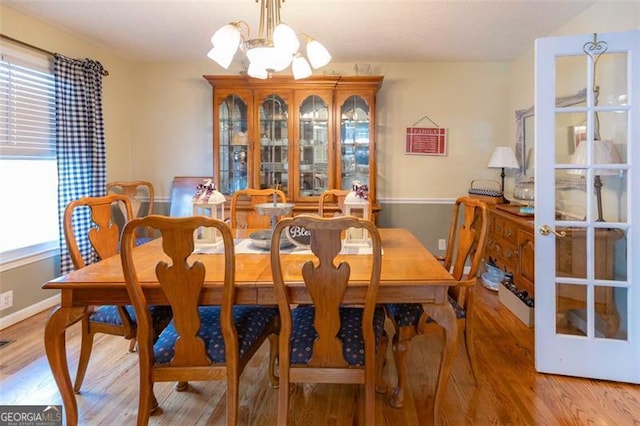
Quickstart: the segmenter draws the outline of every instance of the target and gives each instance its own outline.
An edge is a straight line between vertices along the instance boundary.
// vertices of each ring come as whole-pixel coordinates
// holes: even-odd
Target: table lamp
[[[512,148],[504,146],[499,146],[495,148],[495,149],[490,159],[487,168],[501,168],[501,189],[504,195],[504,188],[505,168],[514,169],[520,168]]]
[[[592,154],[593,158],[592,165],[604,164],[620,164],[622,160],[612,141],[608,140],[599,140],[597,139],[593,141],[593,150]],[[594,178],[594,187],[596,192],[597,210],[598,217],[595,221],[604,222],[602,210],[602,205],[601,190],[602,186],[601,175],[618,175],[618,170],[597,170],[597,174]],[[575,152],[571,155],[570,163],[573,164],[583,165],[588,164],[587,159],[587,141],[581,141],[576,148]],[[573,174],[585,174],[585,169],[575,169],[567,171]]]

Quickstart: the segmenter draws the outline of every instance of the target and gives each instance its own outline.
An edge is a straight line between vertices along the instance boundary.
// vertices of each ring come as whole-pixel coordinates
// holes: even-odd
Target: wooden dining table
[[[456,318],[447,296],[448,287],[456,283],[453,277],[409,230],[398,228],[380,228],[383,249],[381,278],[378,296],[378,303],[422,303],[427,313],[443,327],[445,337],[434,398],[434,423],[438,419],[453,360],[457,349],[457,331]],[[66,353],[65,330],[81,319],[90,305],[130,304],[119,256],[113,256],[47,282],[43,289],[60,290],[61,302],[53,311],[46,324],[44,335],[46,355],[63,402],[67,425],[76,425],[78,421],[78,408],[69,373]],[[276,305],[276,300],[273,290],[269,252],[245,253],[236,251],[236,304]],[[161,240],[157,239],[134,249],[137,269],[146,294],[152,304],[168,304],[154,273],[156,263],[162,255]],[[200,261],[206,266],[205,284],[201,296],[200,305],[215,305],[221,302],[223,256],[214,254],[193,254],[189,260]],[[369,276],[371,257],[357,254],[342,254],[338,256],[351,264],[351,276],[345,295],[345,303],[363,303]],[[286,281],[294,281],[289,287],[292,303],[309,303],[311,300],[302,281],[300,265],[312,255],[294,253],[286,257],[283,267]],[[251,230],[239,230],[236,235],[237,241],[248,236]],[[397,393],[397,388],[389,394],[392,400]]]

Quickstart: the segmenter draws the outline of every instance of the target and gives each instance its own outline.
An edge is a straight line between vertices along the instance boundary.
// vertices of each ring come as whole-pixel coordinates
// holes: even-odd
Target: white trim
[[[378,197],[378,202],[388,204],[454,204],[456,199],[457,198],[405,198],[383,197]],[[170,197],[166,196],[159,196],[155,198],[155,203],[170,203]]]
[[[399,198],[385,197],[381,198],[379,196],[377,202],[388,204],[454,204],[456,199],[457,198]],[[155,203],[170,203],[171,199],[167,196],[159,196],[155,198]]]
[[[59,255],[60,251],[58,242],[54,241],[38,245],[6,252],[0,254],[0,273],[43,260],[51,258]]]
[[[59,294],[29,306],[21,310],[0,318],[0,330],[4,329],[28,318],[43,311],[59,304],[60,304],[60,296]]]
[[[456,199],[457,198],[390,198],[378,198],[378,203],[391,204],[454,204]]]

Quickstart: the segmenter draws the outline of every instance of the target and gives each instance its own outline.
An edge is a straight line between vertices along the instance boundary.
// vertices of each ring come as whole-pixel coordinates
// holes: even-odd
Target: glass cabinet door
[[[221,103],[219,107],[219,186],[218,190],[227,195],[241,189],[247,188],[248,180],[247,172],[249,155],[248,151],[247,112],[247,105],[238,95],[228,95]]]
[[[287,194],[289,180],[288,159],[288,106],[282,98],[276,95],[269,95],[259,104],[260,138],[260,189],[271,188],[276,185]]]
[[[298,143],[299,149],[299,196],[303,197],[320,195],[329,188],[328,167],[329,148],[328,129],[329,109],[327,103],[319,96],[313,95],[305,98],[299,109],[299,139]]]
[[[363,185],[369,185],[369,178],[370,125],[369,114],[369,107],[363,98],[359,96],[350,96],[341,107],[340,113],[341,149],[341,189],[351,189],[354,181],[358,181]]]

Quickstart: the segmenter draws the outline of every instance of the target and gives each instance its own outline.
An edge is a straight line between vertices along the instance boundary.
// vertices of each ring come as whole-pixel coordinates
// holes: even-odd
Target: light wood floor
[[[447,391],[441,424],[460,425],[640,425],[640,386],[558,376],[537,374],[534,369],[533,329],[527,328],[499,303],[496,294],[478,285],[476,345],[481,376],[479,386],[474,386],[460,340],[459,351]],[[96,341],[82,392],[78,397],[80,422],[87,425],[135,424],[138,392],[137,353],[127,353],[128,343],[119,337],[101,336]],[[12,343],[0,349],[0,405],[15,404],[27,405],[62,404],[44,354],[42,334],[48,313],[42,313],[0,332],[0,339],[10,339]],[[431,425],[432,398],[441,348],[440,336],[435,334],[414,338],[409,357],[410,385],[403,410],[390,408],[380,396],[377,400],[377,423],[381,425]],[[225,386],[223,382],[192,382],[187,392],[177,393],[170,383],[156,384],[156,395],[164,412],[151,418],[150,425],[224,425],[225,401]],[[362,423],[360,387],[348,385],[295,386],[292,402],[292,416],[294,425],[348,425]],[[277,413],[277,391],[270,388],[265,373],[268,355],[266,343],[244,372],[241,380],[240,413],[243,425],[274,425]],[[78,325],[69,330],[67,341],[70,367],[74,377],[79,346]],[[394,364],[389,350],[385,372],[388,383],[394,383]]]

